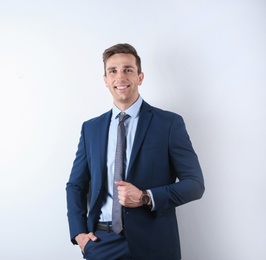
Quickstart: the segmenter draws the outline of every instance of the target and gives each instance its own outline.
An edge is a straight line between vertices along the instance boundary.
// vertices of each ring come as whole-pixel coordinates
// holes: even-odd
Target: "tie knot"
[[[124,121],[130,117],[129,115],[124,112],[121,112],[119,115],[119,124],[124,122]]]

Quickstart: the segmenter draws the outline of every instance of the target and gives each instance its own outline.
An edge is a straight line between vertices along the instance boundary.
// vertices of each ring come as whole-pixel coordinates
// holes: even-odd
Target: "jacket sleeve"
[[[169,152],[169,159],[171,166],[171,170],[177,179],[177,182],[172,184],[158,187],[151,189],[155,203],[155,207],[157,214],[165,211],[171,208],[176,207],[194,200],[201,198],[205,190],[203,177],[198,158],[193,148],[183,120],[181,116],[176,116],[170,128],[168,148]]]
[[[89,185],[90,177],[87,160],[84,133],[84,123],[83,125],[76,155],[71,172],[69,180],[66,187],[67,201],[67,213],[69,225],[70,233],[71,240],[73,244],[76,244],[75,238],[77,234],[84,233],[88,233],[87,226],[87,197]]]

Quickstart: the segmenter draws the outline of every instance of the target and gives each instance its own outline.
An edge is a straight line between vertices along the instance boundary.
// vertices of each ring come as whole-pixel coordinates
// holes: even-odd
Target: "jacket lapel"
[[[107,157],[107,152],[108,138],[108,134],[110,122],[112,114],[112,110],[111,110],[106,113],[100,118],[98,131],[99,131],[98,139],[99,159],[99,165],[101,166],[102,180],[103,181],[104,181],[107,175],[107,163],[106,165]]]
[[[144,139],[151,121],[153,114],[151,111],[152,111],[152,107],[144,101],[143,102],[140,111],[138,124],[135,135],[134,142],[132,150],[128,168],[128,174],[127,179],[129,179],[131,174],[131,169]]]

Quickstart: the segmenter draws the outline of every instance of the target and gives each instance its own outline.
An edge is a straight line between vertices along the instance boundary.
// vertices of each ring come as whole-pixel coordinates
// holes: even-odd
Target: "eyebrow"
[[[134,66],[128,65],[124,65],[123,68],[130,68],[134,69]],[[118,68],[114,66],[112,67],[107,68],[107,71],[112,70]]]
[[[105,70],[112,70],[116,68],[117,67],[110,67]]]

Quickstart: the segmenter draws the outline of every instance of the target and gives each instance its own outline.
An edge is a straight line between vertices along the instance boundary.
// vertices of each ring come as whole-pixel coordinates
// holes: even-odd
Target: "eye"
[[[128,68],[124,70],[126,71],[124,72],[131,73],[132,71],[132,69]]]
[[[116,73],[116,70],[114,69],[110,70],[109,69],[109,74],[113,74]]]

